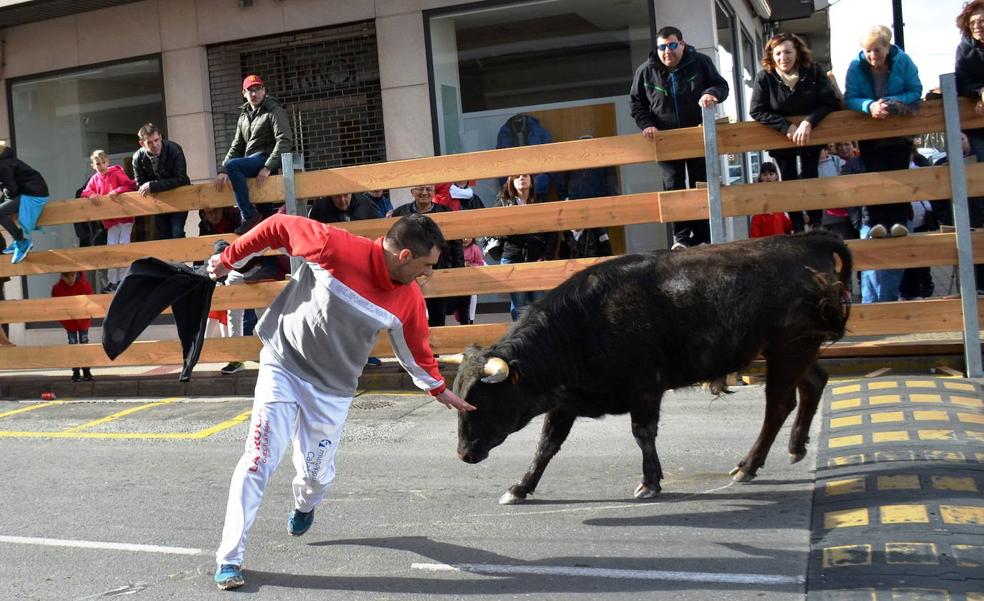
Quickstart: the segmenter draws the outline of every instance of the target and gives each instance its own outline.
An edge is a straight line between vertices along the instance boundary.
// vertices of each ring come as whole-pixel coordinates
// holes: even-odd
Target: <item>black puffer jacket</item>
[[[5,147],[0,154],[0,189],[5,198],[13,198],[23,194],[36,197],[49,197],[49,192],[46,182],[40,173],[16,157],[16,153],[12,147]]]
[[[962,37],[956,51],[955,70],[957,89],[959,95],[979,100],[981,99],[981,92],[984,87],[984,46],[973,39],[968,37]],[[984,128],[967,131],[969,135],[984,136]]]
[[[508,236],[503,239],[502,258],[512,263],[534,262],[540,260],[551,260],[555,258],[558,241],[558,232],[543,232],[541,233],[517,234]],[[513,200],[500,195],[496,201],[496,206],[517,206]]]
[[[794,89],[790,90],[777,73],[764,70],[759,71],[754,80],[749,114],[757,121],[784,134],[794,125],[787,117],[805,115],[805,119],[815,128],[830,113],[840,108],[840,104],[827,77],[816,65],[799,69],[799,80]]]
[[[698,101],[705,93],[713,95],[720,102],[725,100],[729,93],[728,83],[719,73],[710,58],[688,45],[684,51],[684,55],[676,69],[671,71],[664,65],[654,51],[650,53],[649,60],[636,70],[630,92],[631,115],[641,130],[652,126],[662,130],[696,126],[702,124],[702,113]]]
[[[142,148],[137,150],[132,157],[136,184],[141,187],[144,183],[149,183],[151,194],[169,190],[186,185],[190,185],[190,180],[187,174],[187,164],[182,148],[177,143],[164,139],[158,161],[158,171],[155,175],[149,152]]]

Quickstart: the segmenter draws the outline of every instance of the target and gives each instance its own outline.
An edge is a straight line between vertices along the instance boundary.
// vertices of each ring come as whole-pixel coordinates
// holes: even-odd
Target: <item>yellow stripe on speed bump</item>
[[[909,394],[910,401],[914,403],[942,403],[942,396],[938,394]]]
[[[872,435],[872,441],[875,443],[909,441],[909,433],[906,431],[885,431],[883,432],[874,432]]]
[[[978,490],[974,478],[970,477],[953,477],[932,475],[931,479],[933,487],[938,490],[945,490],[975,492]]]
[[[912,505],[884,505],[880,507],[881,524],[887,524],[916,523],[929,523],[929,514],[926,506],[914,504]]]
[[[984,403],[981,399],[969,397],[957,396],[951,396],[950,399],[951,403],[971,408],[984,408]]]
[[[937,388],[936,382],[932,380],[906,380],[905,383],[907,388]]]
[[[822,561],[825,568],[865,565],[872,565],[872,545],[868,544],[862,544],[858,545],[848,545],[823,548],[823,557]]]
[[[950,546],[958,567],[977,568],[984,568],[984,546],[976,545],[954,544]]]
[[[869,405],[875,405],[892,404],[901,402],[900,395],[873,395],[869,397]]]
[[[884,381],[882,382],[873,382],[868,384],[868,390],[876,390],[895,389],[899,386],[896,382],[890,381]]]
[[[831,418],[830,423],[831,428],[838,428],[852,426],[862,425],[863,421],[861,415],[852,415],[854,416],[849,416],[837,418]]]
[[[946,429],[930,429],[928,430],[918,430],[917,433],[920,440],[930,440],[934,441],[947,440],[954,440],[954,431]]]
[[[970,506],[940,505],[940,516],[944,523],[948,524],[971,525],[984,526],[984,507]]]
[[[867,526],[869,522],[868,508],[858,508],[856,509],[851,509],[827,512],[824,515],[824,528],[829,529],[862,526]]]
[[[2,418],[27,412],[55,405],[63,404],[65,400],[58,400],[46,402],[36,403],[25,407],[0,413],[0,418]]]
[[[856,393],[861,391],[861,387],[860,384],[855,384],[853,385],[848,385],[835,387],[831,390],[834,395],[838,395],[852,393]]]
[[[866,488],[866,483],[863,477],[840,480],[835,480],[827,482],[825,486],[825,494],[828,496],[833,496],[849,494],[861,492],[865,492]]]
[[[944,589],[908,588],[891,588],[892,601],[951,601],[951,597],[948,590]]]
[[[877,489],[880,491],[895,490],[917,490],[921,488],[920,480],[918,475],[902,474],[903,475],[885,476],[877,476]]]
[[[910,542],[886,542],[885,549],[886,563],[890,564],[913,565],[930,565],[939,564],[939,557],[936,544],[932,543]]]
[[[934,410],[917,410],[913,412],[913,416],[916,421],[949,421],[949,415],[946,411]]]
[[[984,415],[958,412],[957,417],[960,422],[967,423],[980,424],[984,424]]]
[[[843,437],[831,438],[828,443],[828,448],[838,448],[848,446],[863,444],[863,435],[854,435]]]
[[[62,431],[68,433],[77,432],[94,427],[126,416],[155,407],[170,404],[180,399],[179,396],[156,402],[141,405],[117,412],[108,416],[69,428]]]
[[[944,388],[952,390],[968,391],[973,392],[977,390],[973,384],[960,382],[944,381],[943,384]]]
[[[831,401],[831,410],[839,410],[852,408],[856,408],[861,406],[861,398],[854,398],[837,401]]]
[[[899,422],[904,421],[905,417],[904,413],[901,410],[896,412],[881,412],[870,414],[870,420],[872,424]]]

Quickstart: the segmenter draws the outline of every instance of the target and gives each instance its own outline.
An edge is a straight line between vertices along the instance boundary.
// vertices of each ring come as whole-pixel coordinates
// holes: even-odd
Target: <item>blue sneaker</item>
[[[231,564],[223,564],[215,571],[214,580],[217,586],[221,590],[228,590],[237,588],[243,586],[244,582],[244,578],[239,565]]]
[[[288,520],[288,533],[292,536],[300,536],[306,533],[310,528],[314,520],[314,509],[306,513],[295,509],[292,513]]]
[[[16,246],[16,241],[12,241],[10,245],[3,249],[2,253],[7,255],[12,254],[14,253]]]
[[[19,263],[25,259],[27,255],[33,247],[33,242],[29,239],[26,238],[14,243],[15,247],[12,258],[12,264],[16,264]]]

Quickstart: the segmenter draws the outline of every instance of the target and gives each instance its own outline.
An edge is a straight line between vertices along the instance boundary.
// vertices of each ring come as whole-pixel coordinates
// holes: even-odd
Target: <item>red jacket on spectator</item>
[[[68,286],[61,278],[52,286],[51,294],[52,298],[59,297],[85,295],[89,295],[93,294],[93,290],[84,273],[80,271],[74,285]],[[86,319],[64,320],[60,321],[65,330],[70,332],[85,331],[90,327],[91,319],[85,318]]]
[[[750,238],[759,238],[777,235],[792,233],[793,230],[791,221],[787,214],[783,212],[776,212],[778,213],[758,214],[752,217],[751,223]]]

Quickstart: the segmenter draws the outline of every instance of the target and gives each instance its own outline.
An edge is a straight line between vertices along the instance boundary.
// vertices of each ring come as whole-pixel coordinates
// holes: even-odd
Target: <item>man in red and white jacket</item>
[[[314,509],[323,499],[335,475],[334,458],[359,377],[380,330],[388,331],[397,359],[419,388],[429,391],[440,403],[463,412],[475,409],[445,386],[428,341],[428,328],[423,295],[415,282],[419,276],[430,276],[446,242],[437,224],[424,215],[412,215],[399,220],[384,237],[373,241],[303,217],[273,215],[209,260],[208,273],[216,279],[273,248],[306,260],[261,318],[255,331],[263,343],[251,422],[245,450],[232,476],[222,541],[216,553],[215,581],[220,589],[236,588],[244,583],[241,569],[248,532],[258,510],[264,490],[288,444],[293,444],[293,462],[297,473],[293,480],[294,510],[288,521],[288,532],[296,537],[306,533],[313,521]]]

